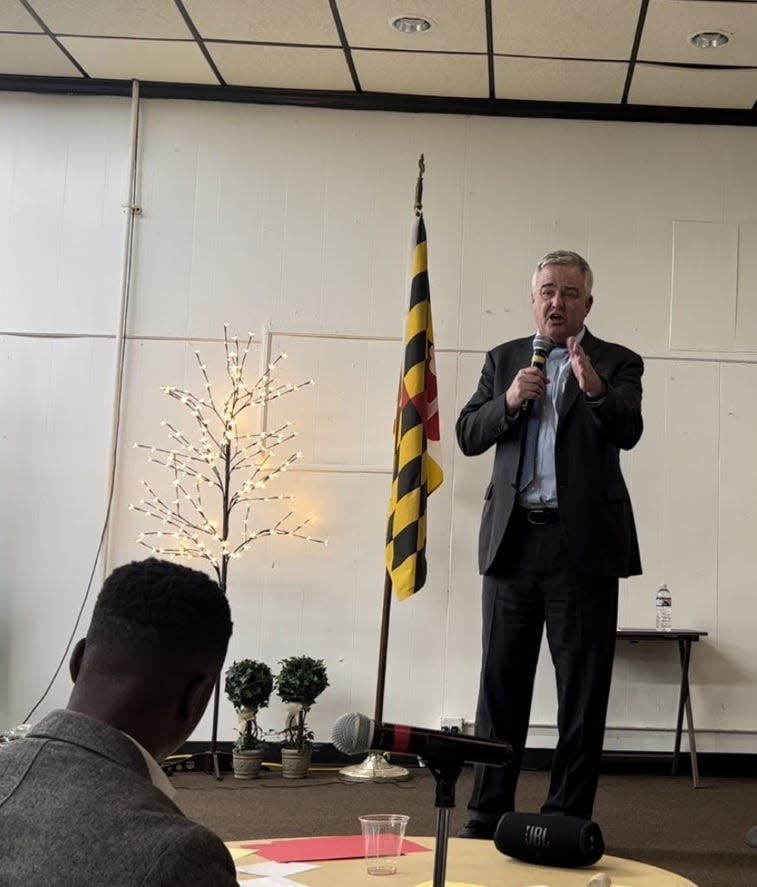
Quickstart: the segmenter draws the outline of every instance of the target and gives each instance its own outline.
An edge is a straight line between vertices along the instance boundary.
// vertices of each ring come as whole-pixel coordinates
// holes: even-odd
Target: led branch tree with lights
[[[273,536],[287,536],[326,544],[304,532],[309,519],[296,522],[293,509],[270,526],[252,529],[253,509],[267,502],[289,500],[293,496],[264,494],[268,486],[303,455],[298,451],[278,460],[274,451],[291,441],[296,435],[289,422],[273,430],[245,431],[248,411],[261,410],[271,401],[313,383],[312,379],[298,385],[277,382],[275,375],[276,365],[287,356],[281,353],[251,385],[245,379],[247,359],[253,339],[251,333],[241,351],[238,337],[230,338],[224,324],[224,343],[229,386],[222,399],[214,393],[207,370],[197,350],[195,355],[204,380],[205,394],[199,397],[191,392],[168,386],[160,389],[187,408],[195,424],[195,437],[164,421],[171,444],[165,448],[136,443],[136,447],[149,450],[148,461],[166,467],[173,475],[173,497],[161,497],[147,481],[141,481],[149,496],[129,507],[161,522],[165,528],[141,532],[137,540],[157,556],[172,558],[202,558],[210,562],[222,589],[226,592],[229,560],[239,558],[256,540]],[[238,509],[244,511],[240,521],[234,521]]]
[[[253,340],[251,333],[241,351],[238,337],[228,338],[228,327],[224,324],[224,342],[228,387],[222,398],[215,392],[198,350],[195,354],[206,388],[202,396],[172,386],[161,390],[188,409],[194,424],[194,434],[185,433],[170,422],[162,422],[171,443],[165,448],[136,443],[135,447],[149,450],[148,461],[165,467],[173,474],[173,495],[161,497],[146,480],[142,482],[148,496],[130,508],[162,523],[163,528],[139,533],[138,541],[157,556],[178,559],[205,558],[213,567],[220,587],[226,594],[229,560],[240,558],[255,541],[268,537],[286,536],[327,545],[326,540],[314,538],[304,530],[310,519],[296,521],[293,509],[269,526],[252,528],[253,510],[273,501],[291,500],[293,496],[264,494],[269,483],[279,477],[303,456],[299,451],[278,459],[276,451],[297,436],[289,421],[274,430],[244,430],[253,426],[255,410],[261,426],[267,403],[313,383],[312,379],[298,385],[277,382],[275,368],[287,355],[281,353],[251,385],[245,378],[247,359]],[[216,749],[217,739],[219,684],[217,680],[213,710],[212,742],[210,753],[217,778],[221,777]]]

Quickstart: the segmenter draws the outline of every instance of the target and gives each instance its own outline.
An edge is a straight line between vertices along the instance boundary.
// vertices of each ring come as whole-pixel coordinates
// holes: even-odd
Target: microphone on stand
[[[333,727],[332,742],[339,751],[348,754],[364,753],[371,750],[392,752],[399,754],[416,755],[437,765],[449,764],[478,763],[493,766],[504,766],[513,758],[512,746],[507,742],[401,725],[378,723],[360,713],[347,713],[338,718]]]
[[[536,367],[545,373],[546,360],[550,352],[555,346],[554,342],[549,336],[536,335],[533,340],[533,351],[530,366]],[[521,405],[521,414],[527,415],[532,411],[534,400],[524,400]]]

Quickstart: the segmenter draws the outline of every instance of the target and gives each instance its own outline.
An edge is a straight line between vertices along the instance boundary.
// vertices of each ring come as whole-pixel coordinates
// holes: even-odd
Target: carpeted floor
[[[746,830],[757,824],[757,778],[703,778],[701,788],[694,790],[688,776],[608,774],[601,777],[594,817],[602,829],[608,853],[649,863],[683,875],[702,887],[757,887],[757,850],[745,845]],[[264,774],[259,781],[236,781],[230,773],[220,782],[202,773],[181,773],[170,777],[178,790],[176,800],[187,815],[211,828],[225,840],[358,833],[357,815],[372,812],[403,812],[411,816],[408,834],[431,835],[435,834],[434,779],[426,770],[413,768],[410,781],[390,784],[344,784],[335,770],[313,770],[306,780],[283,780],[275,769]],[[518,810],[538,811],[546,793],[548,773],[523,771],[519,785]],[[457,784],[457,806],[451,815],[451,835],[467,821],[466,807],[473,771],[465,768]]]

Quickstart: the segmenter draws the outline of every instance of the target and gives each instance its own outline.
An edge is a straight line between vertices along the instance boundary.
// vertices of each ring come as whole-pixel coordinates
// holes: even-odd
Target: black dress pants
[[[618,579],[590,577],[572,565],[559,522],[536,527],[528,522],[525,512],[516,508],[509,522],[501,553],[483,580],[483,602],[482,665],[476,717],[476,735],[508,741],[514,747],[513,763],[503,768],[476,765],[473,791],[468,807],[473,818],[494,825],[503,813],[515,810],[515,792],[528,730],[535,674],[544,626],[556,677],[558,705],[558,742],[553,758],[549,791],[541,812],[568,814],[590,819],[597,787],[617,629]]]

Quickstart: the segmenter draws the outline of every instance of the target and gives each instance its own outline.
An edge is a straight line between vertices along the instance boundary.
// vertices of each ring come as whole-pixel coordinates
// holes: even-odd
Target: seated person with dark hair
[[[106,580],[96,602],[87,636],[76,644],[69,664],[74,687],[66,709],[51,712],[27,736],[0,750],[0,886],[51,883],[58,887],[93,885],[118,887],[177,887],[183,885],[230,887],[237,884],[234,863],[219,837],[186,818],[170,798],[174,791],[157,762],[174,751],[188,738],[203,714],[224,661],[232,626],[228,603],[218,585],[203,572],[152,558],[118,567]]]

